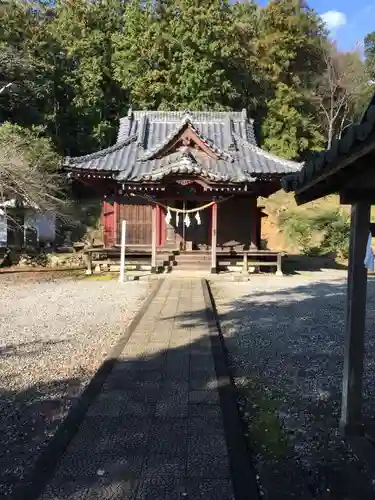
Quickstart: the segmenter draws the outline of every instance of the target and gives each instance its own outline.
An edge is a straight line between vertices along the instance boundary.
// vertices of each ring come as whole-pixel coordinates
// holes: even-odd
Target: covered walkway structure
[[[347,291],[347,301],[343,384],[341,417],[340,426],[345,435],[355,435],[363,433],[362,410],[362,387],[364,352],[364,341],[366,309],[367,271],[364,264],[367,243],[370,230],[370,209],[375,200],[375,96],[374,95],[360,123],[349,128],[341,139],[334,141],[330,149],[314,154],[306,163],[300,172],[285,176],[281,183],[287,192],[294,191],[296,200],[299,205],[312,201],[330,194],[339,194],[341,205],[351,204],[351,221]]]

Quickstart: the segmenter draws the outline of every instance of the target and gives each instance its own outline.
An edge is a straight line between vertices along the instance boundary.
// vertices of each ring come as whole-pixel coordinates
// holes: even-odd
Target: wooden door
[[[119,224],[121,224],[122,220],[125,220],[127,224],[126,237],[126,245],[151,245],[152,237],[152,208],[150,204],[142,203],[130,203],[120,205]]]
[[[104,229],[104,247],[111,247],[115,245],[116,241],[116,223],[115,204],[110,202],[104,201],[103,204],[102,217],[102,221]]]

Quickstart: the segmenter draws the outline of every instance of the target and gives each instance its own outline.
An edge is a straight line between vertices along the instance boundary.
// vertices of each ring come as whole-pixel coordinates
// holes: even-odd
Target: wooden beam
[[[217,248],[217,215],[218,207],[216,202],[212,205],[211,218],[212,216],[211,225],[211,273],[217,273],[217,260],[216,256]]]
[[[250,202],[250,249],[258,249],[258,220],[260,216],[259,212],[257,208],[257,197],[253,197],[249,200]]]
[[[151,273],[156,273],[157,271],[156,261],[157,249],[157,205],[153,203],[152,208],[152,238],[151,247],[152,245],[151,252]]]
[[[304,203],[320,197],[320,196],[305,198],[302,193],[309,190],[322,181],[326,181],[335,174],[346,167],[351,166],[355,168],[354,164],[367,155],[372,155],[375,148],[375,129],[365,140],[357,145],[347,154],[339,155],[335,161],[330,165],[328,165],[322,168],[320,174],[295,190],[296,198],[305,199]]]
[[[345,205],[353,205],[359,202],[364,202],[371,205],[375,204],[375,189],[365,189],[367,188],[359,189],[354,189],[351,188],[340,191],[340,204]]]
[[[118,244],[120,239],[119,237],[120,235],[120,225],[119,221],[120,209],[119,203],[116,199],[113,203],[114,219],[114,223],[113,221],[114,226],[113,245]]]
[[[366,307],[367,271],[364,265],[364,261],[369,232],[370,204],[360,202],[352,206],[351,219],[348,278],[347,285],[347,304],[345,334],[342,402],[340,427],[344,435],[361,433],[362,428],[362,388]]]

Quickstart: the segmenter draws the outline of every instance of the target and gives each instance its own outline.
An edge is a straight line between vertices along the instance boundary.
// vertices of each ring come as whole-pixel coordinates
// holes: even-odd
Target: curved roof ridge
[[[151,121],[174,121],[179,122],[187,113],[191,116],[193,120],[200,122],[209,121],[223,121],[227,116],[236,121],[242,121],[245,119],[251,123],[255,122],[252,118],[248,117],[244,110],[240,111],[218,111],[188,110],[175,111],[167,111],[159,110],[155,111],[143,110],[133,111],[134,118],[137,120],[146,115]]]
[[[72,157],[67,156],[64,160],[64,164],[65,166],[102,157],[108,154],[116,151],[128,145],[137,139],[138,133],[128,137],[122,141],[102,150],[82,156]]]
[[[228,182],[230,179],[228,175],[221,175],[221,174],[212,172],[208,169],[203,167],[198,164],[194,164],[191,162],[187,162],[183,160],[171,165],[159,167],[159,168],[149,173],[145,174],[141,177],[141,180],[152,181],[159,180],[164,177],[171,174],[194,174],[202,177],[208,179],[218,182]]]
[[[230,153],[222,150],[215,145],[214,142],[205,137],[194,125],[192,117],[188,111],[184,116],[179,125],[173,130],[169,133],[161,143],[157,144],[149,151],[140,157],[136,160],[143,162],[152,159],[159,152],[167,146],[169,142],[173,140],[183,129],[187,125],[191,127],[198,137],[206,146],[210,148],[212,152],[218,155],[220,159],[225,159],[232,162],[235,160]]]
[[[291,160],[287,160],[279,157],[269,152],[264,150],[258,146],[247,141],[238,135],[237,133],[233,132],[233,135],[236,141],[240,142],[243,146],[248,148],[254,152],[266,158],[274,161],[292,169],[291,172],[295,172],[300,170],[304,166],[303,162],[298,162]]]

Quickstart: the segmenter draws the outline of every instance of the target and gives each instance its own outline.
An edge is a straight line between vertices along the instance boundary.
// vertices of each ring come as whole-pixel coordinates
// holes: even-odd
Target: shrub
[[[326,255],[331,252],[340,258],[348,258],[350,223],[349,216],[335,209],[333,210],[327,210],[316,213],[310,214],[306,211],[291,211],[282,213],[279,218],[279,226],[283,233],[286,242],[298,248],[303,253],[309,255]]]

